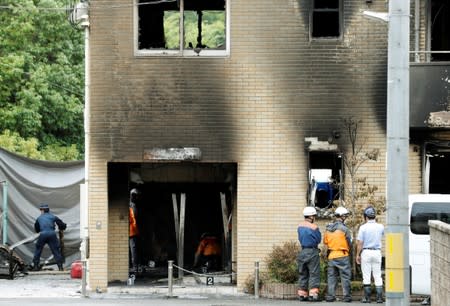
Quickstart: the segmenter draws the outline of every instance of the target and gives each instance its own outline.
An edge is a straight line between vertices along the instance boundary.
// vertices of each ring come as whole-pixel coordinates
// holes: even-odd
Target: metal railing
[[[173,289],[174,281],[173,272],[174,268],[176,268],[180,271],[182,271],[186,273],[186,274],[190,274],[199,277],[212,277],[216,276],[225,277],[230,277],[230,278],[236,275],[236,273],[234,272],[224,274],[220,273],[199,273],[195,271],[185,269],[182,267],[175,265],[173,260],[169,260],[168,263],[168,297],[170,298],[174,297],[173,293]]]

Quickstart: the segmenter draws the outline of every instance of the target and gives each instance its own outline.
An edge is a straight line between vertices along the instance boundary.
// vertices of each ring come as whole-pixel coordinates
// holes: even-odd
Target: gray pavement
[[[87,296],[81,295],[81,279],[71,279],[69,272],[51,272],[41,273],[37,272],[13,280],[5,279],[0,279],[0,305],[123,305],[128,305],[132,303],[158,305],[199,305],[222,306],[259,305],[330,305],[334,306],[355,305],[368,305],[355,301],[350,304],[337,301],[332,303],[322,302],[300,302],[296,300],[278,300],[262,298],[257,298],[253,295],[237,292],[236,287],[230,285],[208,286],[201,284],[183,286],[177,285],[173,286],[172,297],[168,297],[168,286],[128,286],[121,284],[110,286],[107,292],[88,292]],[[420,303],[413,303],[410,305],[420,305]]]

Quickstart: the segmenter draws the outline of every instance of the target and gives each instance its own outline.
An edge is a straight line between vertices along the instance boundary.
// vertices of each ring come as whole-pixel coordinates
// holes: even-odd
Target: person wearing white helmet
[[[301,247],[301,249],[297,257],[297,260],[299,272],[299,282],[298,297],[300,301],[319,301],[320,271],[320,256],[318,246],[321,241],[321,234],[318,226],[314,223],[317,212],[315,208],[310,206],[306,206],[303,211],[304,221],[300,223],[297,229],[298,237]]]
[[[351,270],[350,253],[352,246],[351,232],[347,226],[344,223],[350,212],[346,208],[341,206],[335,210],[335,222],[328,224],[324,235],[324,243],[327,249],[328,257],[328,266],[327,271],[328,281],[326,301],[331,302],[336,300],[336,288],[339,275],[340,277],[344,295],[343,302],[352,302],[351,287]]]
[[[362,300],[363,303],[370,303],[371,287],[371,275],[373,275],[376,291],[376,303],[383,303],[383,285],[381,271],[382,256],[381,251],[382,238],[384,234],[384,226],[375,220],[376,212],[372,206],[368,206],[364,211],[364,217],[366,222],[359,229],[357,239],[357,253],[356,262],[361,265],[361,269],[363,276],[364,296]]]

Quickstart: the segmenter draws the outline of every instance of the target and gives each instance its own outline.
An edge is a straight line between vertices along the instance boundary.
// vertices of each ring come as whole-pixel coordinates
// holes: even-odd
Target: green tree
[[[0,122],[1,146],[16,153],[39,159],[63,160],[82,159],[84,149],[83,116],[84,55],[83,32],[71,25],[68,21],[66,10],[66,0],[3,0],[0,9]]]
[[[220,48],[224,46],[226,42],[225,27],[225,11],[202,11],[202,44],[206,46],[206,48]],[[172,49],[179,49],[179,13],[167,11],[165,17],[165,25],[164,23],[166,44],[167,48]],[[186,49],[191,42],[194,47],[197,45],[198,31],[198,13],[195,11],[185,11],[184,18],[184,31],[185,35],[184,39],[185,45]]]

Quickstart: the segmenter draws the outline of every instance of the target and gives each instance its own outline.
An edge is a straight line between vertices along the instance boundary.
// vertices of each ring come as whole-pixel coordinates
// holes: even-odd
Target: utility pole
[[[387,182],[386,245],[385,251],[386,259],[386,277],[385,282],[387,306],[408,306],[410,302],[409,241],[409,213],[408,200],[409,192],[408,183],[409,131],[409,68],[410,0],[389,0],[389,13],[380,13],[369,11],[362,12],[366,16],[381,21],[388,22],[388,51],[387,96]]]
[[[410,297],[409,257],[408,253],[409,245],[409,222],[408,217],[409,213],[408,202],[409,189],[408,172],[409,138],[409,47],[410,25],[410,0],[389,0],[388,58],[387,127],[387,187],[386,242],[386,277],[385,281],[387,306],[408,306]]]
[[[74,25],[84,30],[85,68],[85,80],[84,103],[84,120],[85,142],[85,174],[84,183],[81,187],[80,198],[80,233],[81,243],[80,250],[82,265],[82,273],[81,292],[83,296],[87,296],[88,274],[87,263],[89,246],[89,178],[90,156],[90,52],[90,30],[89,7],[89,0],[81,0],[74,6],[68,20]]]

